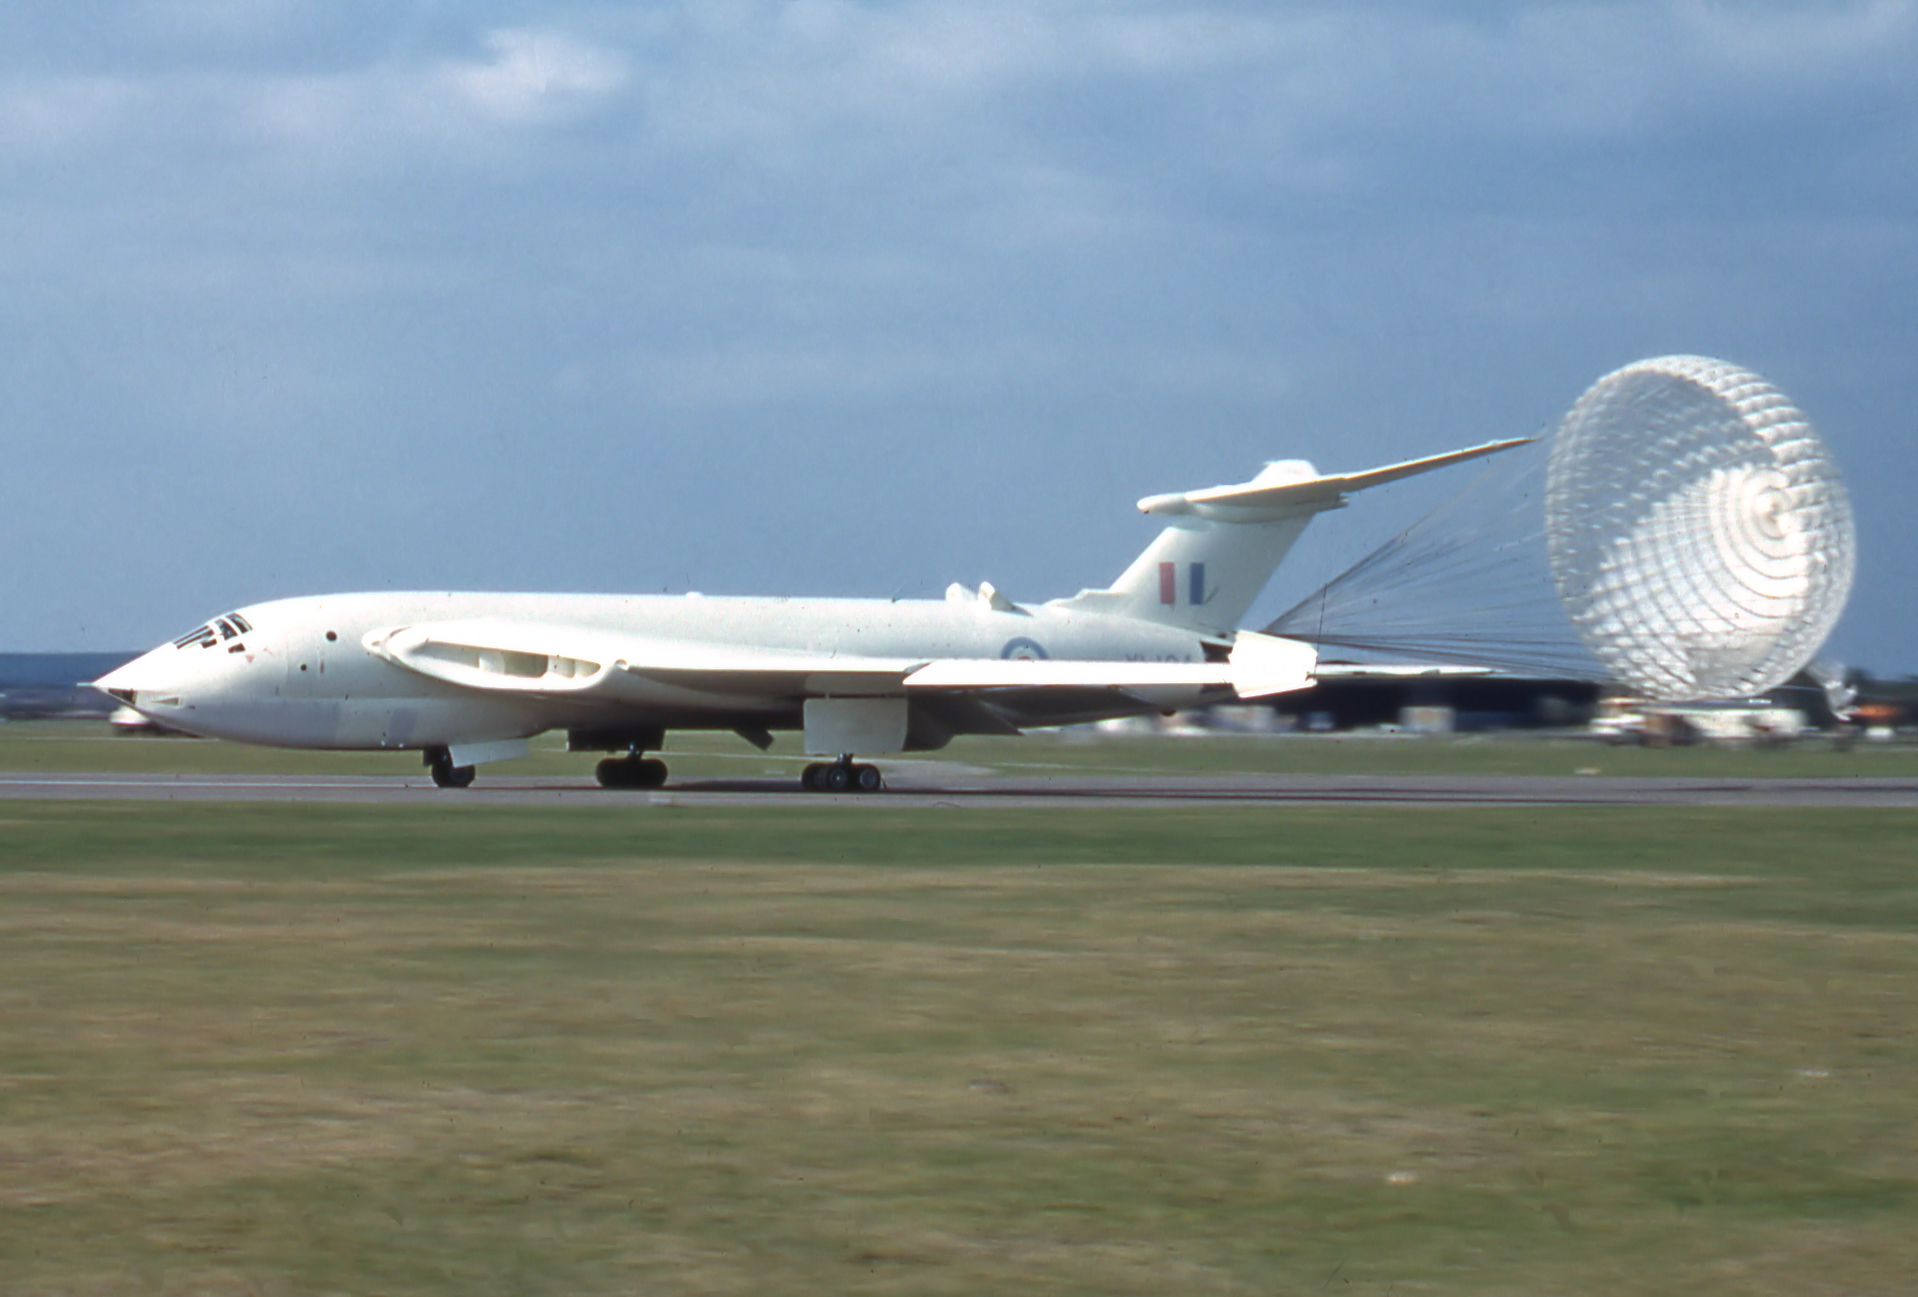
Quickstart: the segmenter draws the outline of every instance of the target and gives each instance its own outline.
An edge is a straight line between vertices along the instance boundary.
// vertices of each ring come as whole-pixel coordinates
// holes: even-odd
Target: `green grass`
[[[1829,1294],[1901,1291],[1918,1268],[1918,1047],[1909,999],[1918,953],[1913,814],[1589,808],[908,810],[877,803],[792,808],[156,805],[11,802],[0,818],[0,1292],[13,1293],[749,1293],[1197,1292]]]

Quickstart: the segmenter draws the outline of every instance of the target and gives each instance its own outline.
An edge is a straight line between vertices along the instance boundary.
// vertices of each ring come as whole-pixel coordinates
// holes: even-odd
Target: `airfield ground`
[[[0,820],[0,1292],[27,1294],[814,1292],[1893,1293],[1918,1272],[1918,1044],[1910,993],[1918,970],[1918,812],[1634,807],[902,809],[880,799],[838,806],[361,806],[8,801]],[[1820,763],[1830,773],[1908,774],[1909,752],[1640,753],[1538,743],[1320,745],[1195,740],[1105,747],[1045,741],[964,749],[958,757],[1227,771],[1273,761],[1513,765],[1681,763],[1673,775]],[[225,768],[367,773],[369,758],[318,756],[0,726],[0,769]],[[728,769],[733,750],[692,746],[674,770]]]

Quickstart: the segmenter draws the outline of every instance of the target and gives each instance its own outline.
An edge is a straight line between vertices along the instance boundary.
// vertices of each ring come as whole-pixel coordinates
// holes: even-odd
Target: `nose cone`
[[[92,682],[90,686],[148,717],[182,728],[181,713],[185,710],[196,687],[205,688],[207,669],[174,644],[166,644],[145,654]]]
[[[272,685],[263,663],[275,655],[248,622],[245,635],[238,629],[242,619],[231,613],[186,637],[158,647],[92,682],[92,686],[157,723],[191,733],[220,737],[229,713]]]
[[[173,646],[167,645],[145,654],[115,669],[91,683],[91,687],[106,693],[131,706],[136,694],[143,691],[151,693],[163,691],[175,676],[166,670],[165,656],[173,651]]]

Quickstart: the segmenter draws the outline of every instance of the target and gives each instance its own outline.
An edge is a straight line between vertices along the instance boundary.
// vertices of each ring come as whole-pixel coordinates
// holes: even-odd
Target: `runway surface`
[[[21,799],[476,806],[582,805],[677,806],[870,804],[894,807],[950,806],[988,808],[1106,805],[1557,805],[1918,808],[1918,778],[1716,779],[1585,776],[1214,776],[1116,777],[1096,774],[998,775],[967,767],[929,764],[891,777],[887,792],[862,796],[805,793],[791,779],[687,779],[650,792],[607,792],[585,777],[484,777],[466,790],[440,790],[423,775],[407,778],[352,776],[76,774],[0,772],[0,801]]]

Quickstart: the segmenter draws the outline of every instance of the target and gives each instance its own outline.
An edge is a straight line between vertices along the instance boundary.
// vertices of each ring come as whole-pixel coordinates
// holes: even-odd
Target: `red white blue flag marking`
[[[1178,603],[1179,583],[1177,570],[1179,565],[1172,562],[1160,562],[1159,567],[1160,600],[1163,605],[1172,606]],[[1194,562],[1187,565],[1187,597],[1191,606],[1204,606],[1206,598],[1205,563]]]

